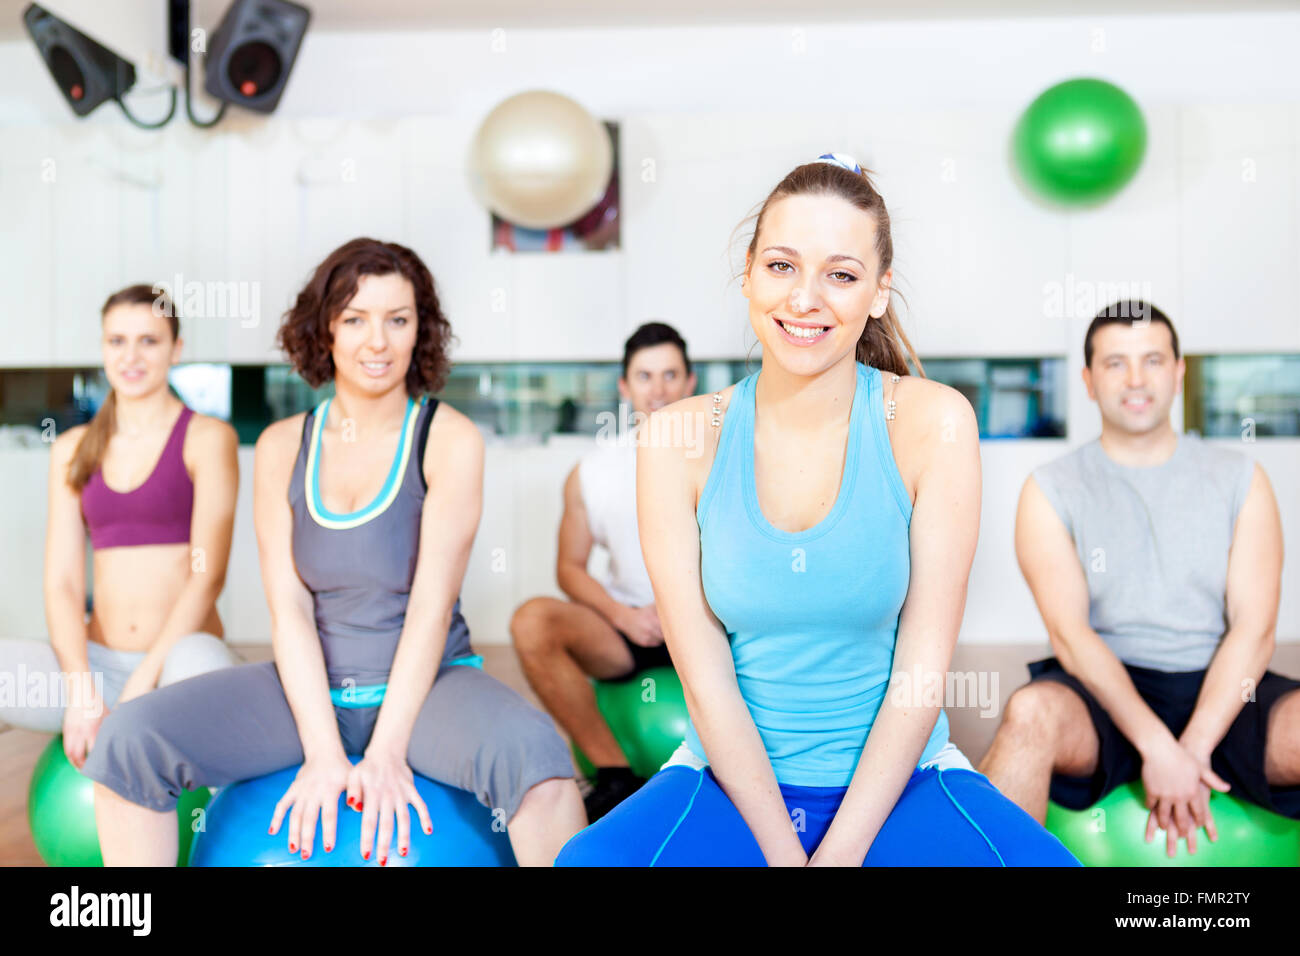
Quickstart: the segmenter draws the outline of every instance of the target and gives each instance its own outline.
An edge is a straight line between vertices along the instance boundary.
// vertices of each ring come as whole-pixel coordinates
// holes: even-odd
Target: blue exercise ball
[[[275,806],[296,777],[299,767],[295,766],[229,786],[221,790],[208,806],[201,830],[194,836],[189,865],[212,867],[280,866],[328,867],[379,866],[377,854],[363,861],[359,849],[362,815],[346,805],[344,792],[339,796],[335,845],[325,853],[318,820],[311,858],[305,860],[287,850],[287,813],[276,836],[268,833]],[[470,793],[414,774],[414,783],[429,812],[434,833],[423,833],[415,808],[407,806],[411,820],[410,845],[406,857],[398,855],[395,827],[386,866],[512,866],[517,865],[503,824]],[[354,765],[361,759],[356,756],[348,757]]]

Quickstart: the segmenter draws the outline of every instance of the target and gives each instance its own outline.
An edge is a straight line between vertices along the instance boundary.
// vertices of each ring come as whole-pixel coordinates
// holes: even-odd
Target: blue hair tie
[[[856,174],[861,174],[861,167],[853,157],[846,154],[833,152],[820,155],[816,161],[819,162],[824,162],[839,166]]]

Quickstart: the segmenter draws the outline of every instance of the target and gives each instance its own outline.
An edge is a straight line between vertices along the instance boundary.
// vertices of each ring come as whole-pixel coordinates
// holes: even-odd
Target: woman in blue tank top
[[[669,763],[631,798],[565,844],[558,865],[1079,865],[1058,840],[997,791],[950,742],[941,697],[959,627],[978,533],[980,470],[977,422],[968,401],[950,387],[908,375],[906,355],[921,369],[890,305],[892,250],[888,212],[868,177],[850,157],[831,153],[793,170],[765,200],[747,254],[743,288],[763,355],[762,369],[720,393],[686,399],[652,415],[638,457],[638,516],[643,548],[667,642],[682,680],[691,717],[687,738]]]

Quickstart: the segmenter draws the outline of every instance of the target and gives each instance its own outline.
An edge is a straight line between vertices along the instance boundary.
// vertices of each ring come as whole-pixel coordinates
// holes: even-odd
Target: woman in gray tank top
[[[106,864],[163,864],[176,858],[175,806],[181,789],[224,785],[301,763],[302,767],[267,823],[285,836],[288,852],[311,856],[320,819],[322,851],[333,850],[339,796],[362,815],[362,855],[406,854],[413,808],[426,833],[433,824],[414,786],[413,772],[471,792],[504,821],[518,862],[549,865],[565,841],[587,823],[568,750],[550,718],[482,671],[457,597],[482,509],[483,442],[470,419],[425,394],[440,390],[449,364],[446,349],[450,333],[427,268],[412,251],[398,245],[357,238],[336,250],[320,265],[282,324],[279,342],[309,385],[335,384],[335,395],[308,413],[273,423],[257,441],[254,510],[263,580],[271,613],[275,660],[197,677],[126,703],[107,717],[83,771],[96,781],[96,815]],[[354,767],[346,754],[363,756]]]

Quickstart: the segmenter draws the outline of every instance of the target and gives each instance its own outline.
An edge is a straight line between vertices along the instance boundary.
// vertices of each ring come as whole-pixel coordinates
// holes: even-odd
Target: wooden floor
[[[1028,679],[1024,663],[1049,655],[1045,645],[963,645],[957,647],[951,668],[954,673],[977,673],[987,686],[987,695],[980,693],[981,706],[947,707],[951,739],[975,765],[983,757],[1001,720],[1002,709],[1011,693]],[[10,728],[0,729],[0,865],[42,865],[28,830],[26,810],[27,791],[33,767],[52,735]],[[540,708],[540,702],[527,684],[512,646],[491,645],[474,648],[484,656],[484,669]],[[1279,646],[1270,669],[1292,677],[1300,677],[1300,643]],[[270,646],[237,646],[237,653],[248,662],[271,659]],[[983,702],[997,701],[984,712]]]

